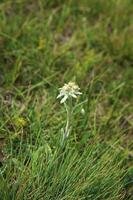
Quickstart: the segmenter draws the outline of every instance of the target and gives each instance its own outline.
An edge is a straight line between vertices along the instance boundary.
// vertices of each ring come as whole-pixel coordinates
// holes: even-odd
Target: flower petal
[[[80,92],[75,92],[75,94],[79,95],[83,94]]]
[[[61,104],[65,102],[67,100],[68,96],[66,94],[60,102]]]
[[[73,98],[77,98],[77,96],[76,95],[72,93],[71,95]]]
[[[57,99],[65,95],[62,93],[60,93],[57,97]]]

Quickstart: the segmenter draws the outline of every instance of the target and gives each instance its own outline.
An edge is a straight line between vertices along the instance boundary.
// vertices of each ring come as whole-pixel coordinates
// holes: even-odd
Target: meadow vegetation
[[[0,0],[0,7],[0,124],[0,200],[120,200],[133,200],[133,91],[133,23],[132,0],[36,0]],[[59,92],[59,88],[70,81],[75,81],[81,89],[82,95],[78,98],[78,102],[88,101],[76,109],[71,120],[72,126],[72,130],[63,147],[60,145],[61,135],[61,129],[66,125],[66,113],[64,107],[57,98]]]

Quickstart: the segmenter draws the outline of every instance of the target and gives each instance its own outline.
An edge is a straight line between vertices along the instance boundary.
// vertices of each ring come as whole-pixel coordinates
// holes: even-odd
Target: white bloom
[[[84,115],[85,113],[85,111],[83,107],[81,110],[81,114]]]
[[[64,103],[69,97],[77,98],[77,96],[82,94],[79,90],[81,89],[77,86],[79,85],[77,85],[73,82],[69,82],[69,83],[64,85],[63,87],[59,89],[60,91],[59,96],[58,94],[57,98],[62,98],[60,103]]]

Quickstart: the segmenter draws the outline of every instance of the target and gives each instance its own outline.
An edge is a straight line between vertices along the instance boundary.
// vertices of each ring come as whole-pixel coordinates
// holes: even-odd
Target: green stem
[[[65,106],[67,114],[67,120],[65,130],[65,137],[64,135],[65,138],[68,137],[71,125],[72,111],[72,98],[70,98],[68,105],[68,107],[66,103]]]

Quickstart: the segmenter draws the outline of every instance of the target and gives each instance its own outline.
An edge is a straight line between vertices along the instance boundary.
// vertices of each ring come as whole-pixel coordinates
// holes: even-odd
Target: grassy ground
[[[0,200],[75,200],[133,200],[133,103],[133,39],[132,35],[133,29],[132,23],[133,15],[132,9],[133,1],[129,0],[54,0],[0,0],[0,7],[0,91],[0,117]],[[73,129],[63,149],[60,146],[60,136],[61,128],[65,126],[66,118],[66,114],[64,108],[56,98],[58,92],[58,88],[71,80],[75,80],[81,88],[83,94],[79,100],[80,101],[87,99],[87,103],[82,106],[85,110],[84,116],[80,113],[81,108],[78,108],[74,114],[72,122]]]

